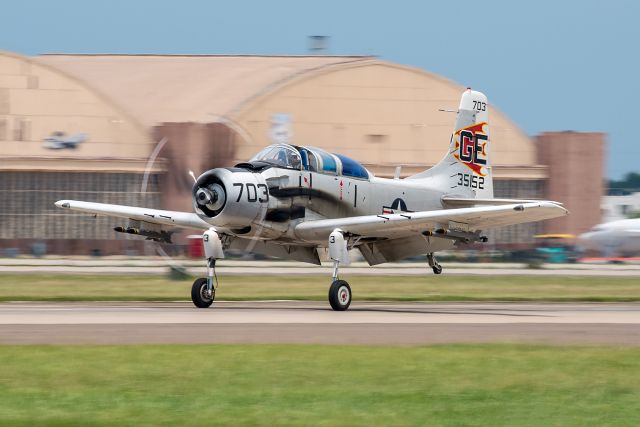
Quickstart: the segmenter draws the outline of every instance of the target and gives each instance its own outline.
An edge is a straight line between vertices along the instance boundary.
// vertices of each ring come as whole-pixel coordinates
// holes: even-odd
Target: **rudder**
[[[448,195],[454,195],[462,197],[488,199],[493,197],[493,186],[491,168],[489,160],[489,127],[487,98],[483,93],[467,89],[461,96],[454,129],[451,138],[448,152],[440,162],[428,170],[408,178],[411,179],[426,179],[437,181],[431,184],[444,189]]]

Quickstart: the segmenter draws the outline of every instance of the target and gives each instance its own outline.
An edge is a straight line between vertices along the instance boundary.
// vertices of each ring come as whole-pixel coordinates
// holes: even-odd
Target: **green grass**
[[[640,280],[635,277],[541,276],[440,276],[427,275],[398,277],[388,276],[351,276],[347,278],[352,287],[355,300],[446,301],[640,301]],[[100,301],[189,300],[192,280],[174,281],[158,276],[93,276],[71,275],[0,275],[0,301],[34,300],[53,301],[80,301],[93,300]],[[323,276],[221,276],[216,298],[223,300],[252,300],[267,299],[326,300],[330,278]]]
[[[237,426],[245,425],[282,426],[290,425],[363,426],[381,425],[418,426],[640,426],[640,349],[608,347],[553,347],[510,345],[474,345],[414,347],[271,345],[233,346],[229,345],[177,346],[0,346],[0,422],[3,426],[22,425],[153,425],[214,425]]]

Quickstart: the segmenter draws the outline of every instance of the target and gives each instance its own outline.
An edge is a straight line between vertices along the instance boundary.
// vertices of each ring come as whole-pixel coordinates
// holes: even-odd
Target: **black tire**
[[[194,281],[192,287],[191,294],[192,300],[195,306],[199,308],[208,308],[213,302],[215,298],[215,288],[212,289],[212,295],[210,298],[206,296],[207,280],[206,278],[199,278]]]
[[[435,265],[437,266],[432,267],[434,274],[438,275],[442,273],[442,267],[439,265]]]
[[[332,284],[329,290],[329,302],[333,310],[338,311],[344,311],[348,309],[351,303],[352,298],[352,294],[351,289],[349,285],[346,281],[342,280],[335,280]]]

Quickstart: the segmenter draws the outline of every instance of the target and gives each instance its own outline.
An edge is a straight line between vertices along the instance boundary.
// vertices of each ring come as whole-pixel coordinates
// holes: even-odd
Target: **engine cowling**
[[[192,195],[194,211],[204,220],[215,226],[236,229],[242,229],[250,226],[255,222],[263,219],[269,199],[268,189],[262,175],[243,170],[231,170],[223,168],[218,168],[206,172],[197,179],[192,191]]]

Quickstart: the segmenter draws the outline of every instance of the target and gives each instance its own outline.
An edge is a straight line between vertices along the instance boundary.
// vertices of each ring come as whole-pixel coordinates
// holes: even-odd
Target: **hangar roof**
[[[421,169],[440,160],[442,147],[430,142],[449,140],[451,130],[451,117],[437,113],[439,108],[455,108],[464,87],[439,75],[420,69],[392,63],[369,56],[270,56],[248,55],[193,55],[50,54],[33,58],[34,62],[49,66],[75,78],[117,105],[139,124],[150,127],[163,123],[241,123],[233,128],[243,135],[235,153],[238,159],[246,159],[267,145],[272,112],[296,111],[296,136],[303,144],[319,146],[363,159],[367,165],[376,165],[376,173],[384,173],[383,168],[398,164],[418,164]],[[500,167],[506,178],[540,178],[547,175],[536,164],[536,151],[532,140],[500,111],[492,108],[492,122],[493,164]],[[374,137],[390,135],[389,140],[402,141],[402,150],[396,149],[391,156],[381,154],[387,143]]]
[[[38,57],[37,61],[53,66],[85,82],[116,101],[143,124],[150,126],[164,122],[213,122],[216,117],[228,115],[251,99],[302,74],[326,68],[358,63],[375,62],[375,58],[363,56],[260,56],[238,55],[125,55],[103,54],[49,54]]]

